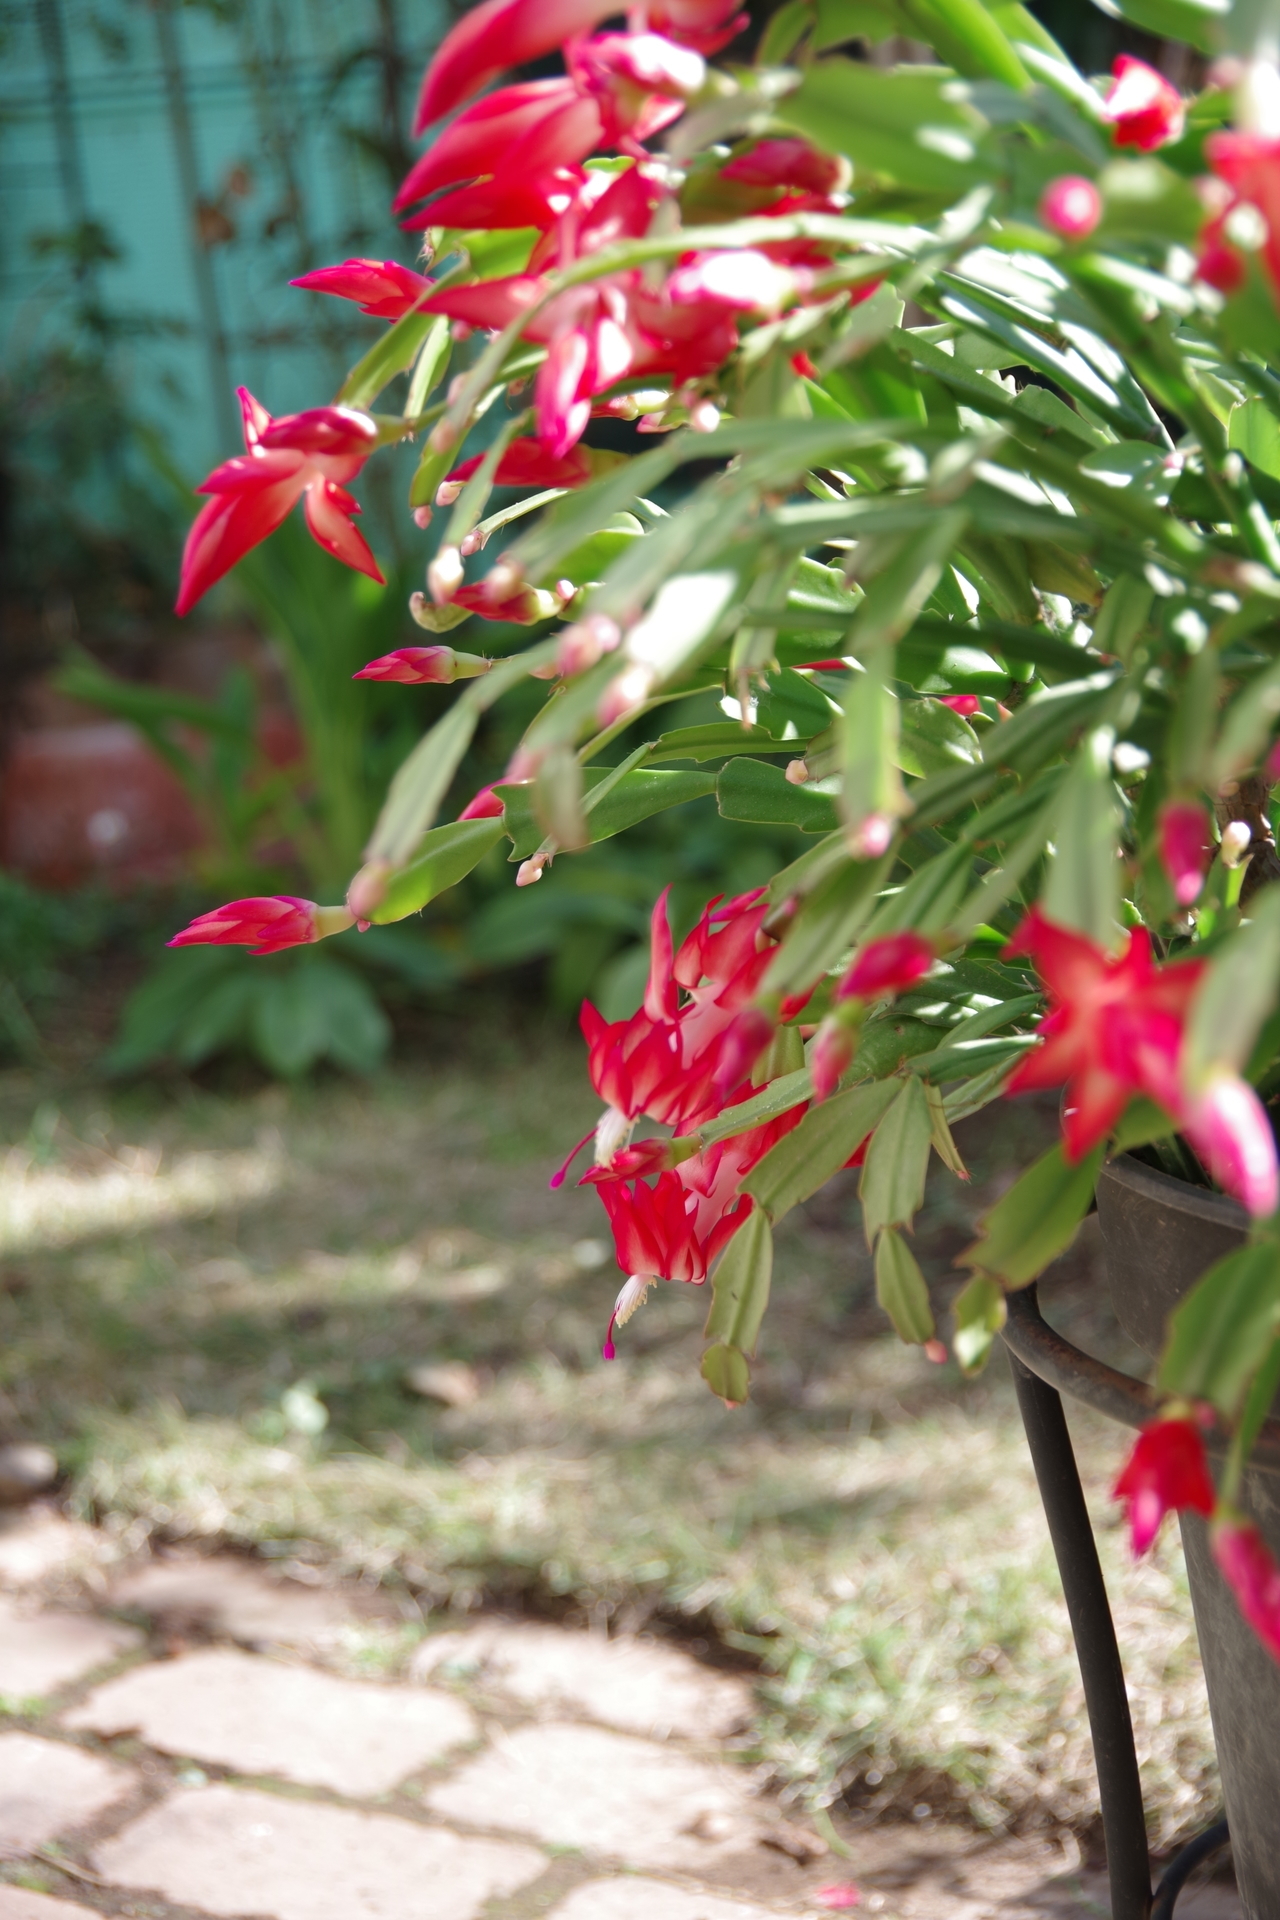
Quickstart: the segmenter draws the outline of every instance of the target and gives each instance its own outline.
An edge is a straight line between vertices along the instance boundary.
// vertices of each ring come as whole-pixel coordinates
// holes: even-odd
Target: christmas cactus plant
[[[1280,1374],[1280,1227],[1272,1104],[1280,1092],[1280,891],[1269,804],[1280,765],[1280,376],[1280,86],[1273,15],[1257,1],[1121,0],[1136,23],[1189,43],[1205,84],[1192,98],[1128,55],[1105,78],[1084,77],[1017,0],[788,0],[746,57],[734,0],[653,0],[608,31],[609,0],[483,0],[452,29],[425,74],[416,127],[431,138],[395,202],[407,231],[424,234],[421,267],[352,259],[299,281],[389,323],[330,405],[279,419],[242,391],[245,451],[210,474],[184,557],[182,611],[302,501],[312,536],[340,561],[380,578],[348,487],[378,450],[410,437],[421,447],[408,510],[439,539],[412,613],[434,639],[368,664],[366,677],[464,686],[399,772],[345,904],[243,900],[200,918],[177,942],[244,942],[263,952],[413,915],[506,840],[516,887],[658,811],[712,796],[726,819],[798,826],[812,843],[760,892],[713,900],[678,947],[659,898],[643,1004],[619,1022],[583,1007],[590,1080],[604,1103],[590,1164],[624,1273],[603,1351],[657,1281],[709,1285],[705,1380],[728,1403],[742,1402],[770,1285],[772,1227],[840,1169],[856,1165],[880,1301],[902,1338],[943,1354],[910,1233],[932,1154],[963,1179],[952,1123],[1020,1090],[1063,1088],[1061,1138],[988,1213],[954,1309],[953,1350],[965,1371],[978,1369],[1004,1320],[1006,1290],[1027,1285],[1073,1238],[1105,1155],[1138,1148],[1174,1174],[1234,1194],[1253,1221],[1247,1245],[1208,1274],[1177,1314],[1158,1378],[1165,1401],[1117,1483],[1141,1549],[1171,1508],[1212,1514],[1219,1561],[1247,1616],[1280,1658],[1280,1573],[1236,1504],[1241,1472]],[[503,779],[438,821],[483,712],[531,676],[547,693]],[[536,629],[515,653],[456,652],[441,638],[470,614]],[[887,65],[876,49],[893,34],[930,43],[937,63]],[[509,69],[560,49],[563,77],[503,83]],[[1203,1433],[1214,1424],[1232,1435],[1219,1485],[1208,1474]],[[665,729],[665,708],[698,692],[711,719]],[[590,444],[599,420],[634,423],[625,453]]]

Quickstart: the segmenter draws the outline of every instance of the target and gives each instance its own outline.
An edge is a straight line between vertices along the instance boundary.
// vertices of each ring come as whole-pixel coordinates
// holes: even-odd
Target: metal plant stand
[[[1140,1427],[1154,1415],[1155,1401],[1149,1388],[1077,1349],[1047,1324],[1040,1314],[1034,1285],[1009,1295],[1009,1319],[1004,1333],[1024,1426],[1062,1582],[1078,1656],[1097,1770],[1113,1920],[1172,1920],[1178,1896],[1193,1869],[1229,1840],[1226,1820],[1220,1820],[1185,1846],[1169,1865],[1153,1895],[1141,1782],[1121,1661],[1105,1585],[1060,1396],[1059,1387],[1127,1426]],[[1272,1429],[1264,1434],[1258,1453],[1280,1457],[1280,1436]]]

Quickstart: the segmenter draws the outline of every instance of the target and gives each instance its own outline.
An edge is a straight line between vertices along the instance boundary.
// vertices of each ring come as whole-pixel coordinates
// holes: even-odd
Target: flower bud
[[[1220,1068],[1189,1099],[1184,1120],[1185,1133],[1220,1187],[1237,1198],[1256,1219],[1270,1216],[1280,1202],[1280,1178],[1275,1139],[1266,1111],[1252,1087],[1236,1074]]]
[[[385,896],[387,883],[392,871],[390,864],[384,860],[376,860],[366,864],[353,879],[348,888],[347,905],[358,920],[370,920]]]
[[[835,997],[838,1002],[853,999],[874,999],[904,991],[928,972],[935,958],[935,945],[924,936],[910,930],[870,940],[858,953],[837,987]]]
[[[1212,1550],[1219,1569],[1235,1596],[1242,1614],[1262,1643],[1276,1660],[1280,1660],[1280,1570],[1257,1527],[1237,1516],[1221,1519],[1211,1530]]]
[[[871,813],[846,832],[846,844],[851,857],[857,860],[878,859],[887,849],[893,836],[893,822],[890,817],[881,813]]]
[[[1190,908],[1201,892],[1210,857],[1210,824],[1205,808],[1193,801],[1170,801],[1160,808],[1158,819],[1158,832],[1160,860],[1173,888],[1176,901],[1180,908]]]
[[[804,758],[798,758],[787,763],[784,776],[788,783],[796,785],[803,785],[809,780],[809,772]]]
[[[1040,198],[1039,209],[1041,218],[1047,226],[1068,239],[1082,239],[1092,232],[1101,219],[1102,209],[1101,197],[1094,183],[1083,176],[1069,175],[1052,180]]]
[[[419,529],[424,530],[429,527],[433,520],[432,508],[428,505],[421,505],[413,509],[412,518]]]
[[[597,707],[596,717],[601,728],[610,726],[643,706],[657,682],[658,675],[653,667],[644,663],[634,663],[622,671],[606,688]]]
[[[430,564],[427,571],[427,585],[433,602],[438,606],[447,605],[452,602],[464,579],[464,567],[461,554],[457,546],[447,546],[440,549],[436,557]]]
[[[559,674],[570,676],[586,671],[605,654],[616,649],[622,639],[621,631],[616,622],[605,614],[589,613],[582,619],[565,628],[559,637],[556,665]]]
[[[1180,94],[1159,72],[1143,61],[1123,52],[1114,60],[1113,79],[1105,99],[1103,117],[1113,125],[1115,145],[1148,152],[1181,136],[1185,122],[1185,108]]]
[[[841,1077],[852,1061],[855,1049],[855,1031],[850,1029],[847,1023],[830,1015],[819,1027],[809,1050],[809,1063],[815,1103],[825,1101],[835,1092]]]
[[[1220,852],[1221,864],[1230,869],[1236,869],[1247,855],[1251,841],[1251,829],[1247,822],[1240,820],[1232,820],[1222,829]]]
[[[515,884],[519,889],[536,883],[542,878],[543,869],[552,856],[543,852],[538,852],[521,863],[518,869]]]

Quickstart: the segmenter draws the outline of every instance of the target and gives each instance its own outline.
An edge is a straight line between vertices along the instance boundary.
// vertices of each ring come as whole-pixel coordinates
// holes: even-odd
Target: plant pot
[[[1212,1559],[1207,1525],[1196,1515],[1185,1515],[1182,1530],[1190,1586],[1231,1835],[1237,1881],[1246,1920],[1276,1920],[1280,1914],[1280,1668],[1254,1636]],[[1127,1333],[1153,1358],[1162,1348],[1168,1316],[1210,1265],[1244,1241],[1247,1223],[1243,1210],[1231,1199],[1188,1185],[1124,1155],[1104,1168],[1098,1183],[1097,1202],[1109,1283],[1116,1315]],[[1280,1480],[1274,1472],[1254,1469],[1246,1474],[1242,1502],[1274,1553],[1280,1558]]]

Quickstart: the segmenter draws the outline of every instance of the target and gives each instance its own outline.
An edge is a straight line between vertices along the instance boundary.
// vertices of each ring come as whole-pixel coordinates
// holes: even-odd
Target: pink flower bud
[[[385,897],[387,883],[392,870],[388,862],[383,859],[370,862],[357,873],[348,888],[347,905],[360,921],[369,921]]]
[[[519,865],[515,884],[519,889],[536,883],[542,879],[543,871],[551,856],[542,852],[537,852]]]
[[[244,898],[197,917],[190,925],[167,942],[170,948],[200,944],[243,945],[259,956],[314,942],[318,938],[317,919],[320,910],[314,902],[290,896]],[[348,928],[355,916],[340,909],[329,909],[325,911],[331,923],[337,915]],[[330,924],[325,932],[341,931],[337,924]]]
[[[713,1083],[713,1092],[718,1099],[726,1100],[745,1080],[773,1038],[776,1023],[761,1009],[749,1006],[736,1016],[723,1035]]]
[[[940,704],[947,706],[963,718],[969,718],[981,711],[981,703],[978,696],[970,694],[958,694],[960,695],[940,696]]]
[[[1209,817],[1203,806],[1193,801],[1170,801],[1160,808],[1158,819],[1159,850],[1161,862],[1173,888],[1179,907],[1188,908],[1200,895],[1209,862],[1211,846]]]
[[[597,720],[601,727],[609,727],[643,706],[656,683],[657,675],[653,667],[643,663],[634,663],[623,670],[606,688],[597,707]]]
[[[721,419],[720,409],[709,399],[704,398],[695,402],[690,411],[690,426],[693,431],[704,433],[712,433],[719,427]]]
[[[852,1061],[854,1050],[854,1035],[843,1022],[829,1017],[820,1025],[810,1048],[809,1063],[815,1103],[825,1101],[835,1092],[841,1077]]]
[[[809,780],[809,774],[806,762],[802,757],[788,762],[784,776],[788,783],[796,785],[803,785]]]
[[[1248,853],[1252,835],[1248,823],[1242,820],[1233,820],[1222,829],[1220,855],[1223,866],[1232,870],[1238,867]]]
[[[847,831],[846,842],[851,857],[857,860],[876,859],[883,855],[891,842],[893,834],[893,821],[889,816],[879,813],[873,813],[865,816],[858,824]]]
[[[457,676],[455,669],[456,656],[453,649],[446,646],[401,648],[367,663],[352,678],[408,684],[451,684]]]
[[[429,566],[427,572],[427,585],[433,602],[438,606],[448,605],[453,601],[464,578],[464,567],[461,553],[455,545],[442,548]]]
[[[591,613],[563,630],[559,637],[556,667],[561,674],[569,676],[586,671],[605,654],[616,649],[621,641],[621,631],[616,622],[606,615]]]
[[[1215,1073],[1201,1090],[1191,1096],[1184,1117],[1184,1131],[1221,1188],[1238,1198],[1253,1217],[1268,1217],[1280,1201],[1280,1182],[1275,1139],[1265,1108],[1251,1086],[1239,1076],[1224,1070]]]
[[[504,811],[504,803],[495,790],[495,786],[491,785],[480,790],[460,813],[458,817],[460,821],[483,818],[500,818]]]
[[[1092,232],[1101,218],[1102,208],[1101,196],[1093,182],[1082,176],[1066,175],[1051,181],[1040,198],[1039,213],[1045,224],[1068,239],[1082,239]]]
[[[1185,123],[1185,107],[1179,92],[1152,67],[1131,55],[1121,53],[1113,64],[1113,80],[1105,99],[1103,115],[1114,127],[1115,144],[1119,147],[1133,147],[1146,152],[1179,138]]]
[[[1242,1519],[1224,1519],[1213,1527],[1211,1535],[1213,1553],[1219,1569],[1235,1596],[1243,1616],[1272,1656],[1280,1661],[1280,1571],[1258,1529]]]
[[[948,1353],[945,1343],[937,1337],[924,1342],[923,1350],[925,1357],[933,1364],[939,1365],[945,1364],[948,1358]]]
[[[1152,1545],[1167,1511],[1190,1509],[1208,1517],[1213,1511],[1216,1497],[1200,1433],[1188,1419],[1160,1419],[1147,1426],[1140,1434],[1114,1486],[1113,1497],[1127,1504],[1133,1555],[1141,1555]]]
[[[424,530],[431,525],[433,516],[432,509],[429,505],[421,505],[414,508],[412,515],[415,524],[420,530]]]
[[[860,950],[836,989],[836,1000],[841,1001],[853,998],[870,999],[903,991],[928,972],[934,961],[935,950],[932,942],[914,931],[905,931],[872,940]]]

